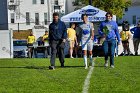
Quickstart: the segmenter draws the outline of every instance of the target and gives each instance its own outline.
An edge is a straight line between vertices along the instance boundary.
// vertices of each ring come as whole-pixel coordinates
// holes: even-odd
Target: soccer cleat
[[[50,71],[51,70],[55,70],[54,66],[49,66]]]
[[[138,54],[138,52],[135,52],[135,56],[139,55]]]
[[[114,68],[114,65],[111,65],[111,68]]]
[[[105,62],[104,66],[107,67],[108,67],[108,62]]]
[[[74,58],[72,55],[70,58]]]
[[[85,69],[88,69],[88,66],[85,66]]]
[[[62,62],[61,67],[64,68],[64,64]]]

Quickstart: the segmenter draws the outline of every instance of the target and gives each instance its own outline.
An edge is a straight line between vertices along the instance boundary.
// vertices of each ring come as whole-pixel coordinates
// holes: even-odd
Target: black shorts
[[[129,41],[127,40],[121,42],[124,44],[129,43]]]
[[[28,43],[27,46],[28,47],[33,46],[33,44]]]

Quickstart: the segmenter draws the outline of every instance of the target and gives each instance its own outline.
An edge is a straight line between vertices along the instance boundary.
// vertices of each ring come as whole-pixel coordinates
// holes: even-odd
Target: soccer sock
[[[91,54],[89,57],[90,59],[90,63],[94,62],[93,61],[93,58]]]
[[[87,57],[88,56],[84,55],[84,61],[86,68],[87,66]]]

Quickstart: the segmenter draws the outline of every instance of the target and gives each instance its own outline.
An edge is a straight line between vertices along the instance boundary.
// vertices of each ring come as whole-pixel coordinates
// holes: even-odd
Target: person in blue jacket
[[[116,22],[112,20],[113,16],[114,15],[110,12],[107,12],[105,16],[106,16],[106,20],[100,24],[99,30],[98,30],[101,37],[104,38],[103,45],[104,54],[105,60],[105,65],[103,66],[107,67],[108,65],[108,56],[110,56],[110,64],[111,68],[114,68],[114,56],[116,44],[116,37],[118,41],[118,44],[120,44],[120,37],[117,23]]]
[[[131,29],[130,30],[133,35],[134,33],[133,37],[133,39],[134,49],[135,55],[138,55],[138,49],[140,41],[140,20],[137,24],[137,26]]]
[[[64,67],[64,52],[65,42],[67,38],[67,31],[65,23],[60,20],[59,18],[59,14],[57,13],[53,13],[53,21],[49,26],[49,41],[51,49],[51,58],[50,60],[51,66],[49,66],[49,69],[54,70],[55,68],[55,63],[56,53],[58,53],[58,55],[61,65],[61,67]]]

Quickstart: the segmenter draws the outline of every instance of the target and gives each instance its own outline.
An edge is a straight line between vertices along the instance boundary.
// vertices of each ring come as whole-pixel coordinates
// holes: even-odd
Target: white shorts
[[[81,44],[82,42],[82,50],[86,50],[91,51],[93,50],[93,40],[82,40]]]

